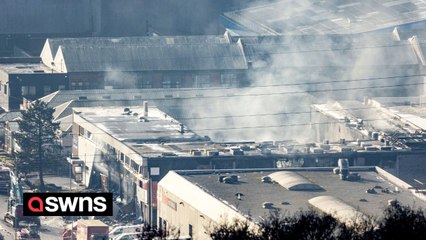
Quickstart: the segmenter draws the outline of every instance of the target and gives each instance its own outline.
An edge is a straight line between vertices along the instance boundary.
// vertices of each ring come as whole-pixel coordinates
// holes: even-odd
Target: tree
[[[340,222],[330,215],[311,210],[298,212],[292,216],[281,215],[279,212],[273,213],[262,221],[258,223],[259,231],[254,234],[249,228],[250,222],[238,220],[230,223],[225,222],[215,225],[209,233],[212,239],[226,239],[231,240],[235,239],[262,240],[296,239],[311,240],[321,240],[325,239],[336,240],[371,240],[404,239],[425,239],[424,234],[426,231],[426,216],[423,209],[414,209],[410,207],[401,205],[398,203],[385,208],[383,218],[379,219],[370,216],[360,219],[354,219],[353,224],[345,224]]]
[[[18,121],[19,127],[19,131],[16,135],[16,140],[20,150],[17,154],[17,158],[19,162],[18,167],[19,170],[27,172],[31,169],[38,169],[40,183],[39,190],[44,192],[45,188],[43,177],[43,171],[45,166],[49,161],[49,160],[56,157],[58,151],[61,147],[58,140],[59,123],[53,122],[53,115],[54,109],[51,108],[44,102],[37,100],[25,111],[22,111],[22,118]]]
[[[380,222],[377,232],[379,237],[378,239],[408,239],[412,240],[421,239],[425,239],[426,225],[426,218],[425,213],[422,209],[418,209],[412,208],[408,206],[403,206],[398,203],[397,202],[394,206],[386,208],[384,214],[384,218]]]

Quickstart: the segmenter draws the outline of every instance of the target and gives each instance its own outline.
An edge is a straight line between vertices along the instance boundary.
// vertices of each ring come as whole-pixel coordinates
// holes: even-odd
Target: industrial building
[[[238,80],[243,79],[241,75],[247,67],[242,48],[237,44],[231,44],[222,36],[197,36],[175,37],[145,37],[123,38],[91,38],[69,39],[48,39],[41,53],[42,62],[48,67],[56,71],[70,74],[70,89],[134,88],[171,88],[239,86]]]
[[[316,136],[316,141],[339,141],[344,138],[347,141],[356,141],[355,144],[361,148],[372,151],[383,149],[380,145],[388,146],[393,151],[397,150],[396,157],[392,160],[396,164],[393,173],[400,178],[412,185],[421,186],[426,180],[424,176],[424,172],[426,168],[425,159],[426,140],[424,132],[425,131],[424,96],[417,97],[397,98],[376,98],[372,99],[366,98],[364,102],[354,101],[345,101],[331,102],[327,104],[316,104],[312,106],[312,123]]]
[[[54,71],[39,63],[9,63],[7,64],[0,64],[0,100],[2,108],[7,111],[14,110],[18,110],[24,99],[32,101],[56,91],[68,89],[69,87],[67,74]]]
[[[47,93],[60,89],[83,90],[94,89],[207,88],[223,87],[222,88],[271,85],[296,86],[300,91],[314,92],[316,96],[323,97],[333,92],[334,98],[363,95],[378,96],[404,96],[423,93],[423,88],[418,87],[424,84],[423,73],[424,58],[421,37],[411,37],[407,39],[401,39],[402,31],[391,34],[373,33],[366,34],[338,35],[260,36],[245,37],[233,36],[228,31],[224,35],[204,36],[168,36],[105,38],[94,37],[88,38],[59,38],[47,39],[40,54],[41,64],[33,59],[26,64],[10,60],[0,64],[0,68],[6,69],[2,81],[3,85],[14,86],[9,96],[13,100],[0,102],[5,110],[13,110],[19,108],[18,100],[24,96],[32,100]],[[30,85],[8,75],[26,73],[25,78],[37,85]],[[340,88],[349,88],[351,94],[341,93]],[[43,72],[43,82],[38,81]],[[33,88],[37,87],[36,96]]]
[[[74,171],[74,175],[80,175],[81,182],[89,187],[106,189],[115,193],[124,203],[129,204],[136,210],[132,213],[141,216],[146,222],[156,225],[156,189],[158,181],[170,170],[179,169],[226,169],[241,168],[274,167],[276,162],[281,156],[270,151],[264,150],[255,143],[213,143],[206,137],[199,136],[171,117],[154,106],[148,106],[146,102],[140,107],[109,107],[73,108],[73,140],[71,164],[84,170],[79,172]]]
[[[250,7],[224,13],[221,20],[225,27],[240,35],[245,35],[249,34],[258,35],[274,35],[289,34],[293,35],[308,34],[345,34],[371,32],[375,31],[382,32],[391,32],[393,28],[398,26],[406,29],[422,29],[425,25],[426,14],[424,10],[426,5],[423,1],[380,1],[376,0],[372,1],[311,1],[279,0],[278,1],[255,3]]]
[[[426,208],[425,195],[412,189],[411,186],[378,167],[350,167],[348,172],[357,178],[350,180],[340,180],[340,176],[333,173],[333,168],[300,168],[278,169],[251,169],[217,170],[171,171],[159,182],[157,195],[158,203],[158,220],[160,228],[166,232],[172,229],[178,229],[181,235],[189,235],[195,239],[201,239],[208,238],[208,230],[213,224],[217,224],[238,219],[248,220],[254,224],[260,222],[274,212],[279,211],[284,214],[292,215],[301,210],[308,210],[311,206],[315,209],[332,215],[341,221],[349,223],[365,216],[381,217],[386,206],[396,201],[400,204]]]

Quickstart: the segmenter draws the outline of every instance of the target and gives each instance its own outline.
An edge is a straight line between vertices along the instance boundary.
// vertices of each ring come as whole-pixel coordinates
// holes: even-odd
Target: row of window
[[[22,86],[21,88],[21,92],[22,96],[35,96],[36,94],[36,86]],[[44,85],[43,88],[43,95],[46,95],[51,93],[52,91],[52,86],[48,85]],[[58,90],[65,90],[65,85],[59,85],[58,88]]]
[[[89,131],[80,126],[79,127],[79,135],[85,137],[95,143],[97,147],[98,147],[102,150],[100,151],[106,152],[110,154],[114,154],[116,158],[120,160],[125,165],[130,167],[134,172],[139,174],[143,171],[138,163],[133,159],[111,146],[100,139],[96,137]]]
[[[183,76],[177,75],[173,76],[169,75],[163,76],[162,84],[162,88],[178,88],[182,87],[182,80]],[[211,75],[206,74],[194,75],[194,83],[193,87],[200,88],[206,88],[211,87]],[[232,73],[221,74],[221,87],[238,87],[237,75]],[[138,88],[153,88],[153,80],[149,79],[142,79],[144,78],[138,80]]]

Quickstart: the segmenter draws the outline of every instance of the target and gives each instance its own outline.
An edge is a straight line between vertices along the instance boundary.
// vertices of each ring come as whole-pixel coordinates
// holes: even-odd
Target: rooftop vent
[[[232,176],[228,176],[224,178],[223,177],[223,182],[226,183],[231,184],[238,183],[238,176],[234,175],[230,175]]]
[[[235,156],[237,156],[244,155],[244,151],[237,147],[231,147],[230,149],[230,153]]]
[[[219,156],[219,151],[215,150],[206,150],[206,155],[209,156]]]
[[[351,181],[357,181],[361,180],[361,176],[357,173],[351,173],[347,176],[346,180]]]
[[[177,156],[175,153],[171,152],[162,152],[161,155],[164,156]]]
[[[366,193],[371,194],[376,194],[377,193],[374,188],[370,188],[372,189],[368,189],[367,188]]]
[[[242,200],[242,196],[244,196],[244,194],[240,193],[236,193],[235,196],[236,196],[238,200]]]
[[[202,152],[201,151],[197,149],[194,149],[190,151],[192,156],[201,156],[202,154]]]
[[[395,207],[398,205],[398,201],[395,199],[391,199],[389,200],[388,201],[388,206]]]
[[[272,181],[271,177],[267,176],[263,176],[261,180],[263,183],[272,183]]]
[[[372,135],[372,139],[374,140],[378,140],[379,136],[379,133],[377,132],[373,132]]]
[[[223,182],[223,179],[227,176],[219,176],[218,178],[218,182]]]
[[[262,208],[266,209],[270,209],[273,208],[273,203],[271,202],[265,202],[262,204]]]
[[[149,122],[149,120],[145,117],[139,117],[139,120],[137,121],[142,122]]]
[[[350,174],[349,171],[349,164],[348,159],[344,158],[342,158],[338,160],[338,167],[333,169],[333,173],[335,174],[339,174],[341,180],[356,181],[360,180],[360,176],[357,174]]]
[[[144,113],[144,117],[148,117],[148,109],[149,111],[148,106],[148,102],[146,101],[143,102]]]

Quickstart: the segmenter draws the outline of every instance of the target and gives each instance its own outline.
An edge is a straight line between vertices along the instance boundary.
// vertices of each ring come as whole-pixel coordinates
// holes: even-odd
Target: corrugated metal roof
[[[227,39],[222,35],[208,35],[206,36],[164,36],[142,37],[127,37],[113,38],[101,37],[79,38],[51,38],[47,39],[44,46],[43,51],[50,50],[50,56],[44,56],[52,59],[54,58],[60,46],[71,47],[110,47],[129,46],[127,47],[162,45],[187,44],[224,44],[229,43]],[[45,64],[49,63],[49,65],[52,60],[46,59]]]
[[[306,178],[294,172],[288,172],[280,171],[267,175],[272,178],[271,179],[287,189],[287,190],[314,191],[322,190],[322,188],[316,184],[311,182]]]
[[[191,44],[176,44],[172,45],[134,46],[99,46],[77,47],[59,46],[64,59],[65,69],[69,72],[99,72],[116,70],[125,71],[161,71],[202,70],[228,70],[247,69],[247,65],[242,50],[238,45],[218,44],[193,45]],[[55,63],[60,61],[55,58]]]
[[[274,34],[331,34],[336,33],[341,34],[367,32],[415,22],[424,21],[426,18],[426,1],[407,1],[394,0],[384,1],[380,0],[362,1],[308,1],[282,0],[250,8],[224,13],[225,17],[245,28],[254,32],[267,35]]]
[[[286,67],[333,66],[337,67],[342,66],[382,66],[409,65],[416,65],[418,62],[414,51],[409,41],[393,41],[390,36],[386,37],[382,35],[368,34],[370,35],[315,35],[283,36],[256,37],[242,38],[243,46],[247,59],[253,62],[253,66],[260,65],[264,62],[277,67]]]

